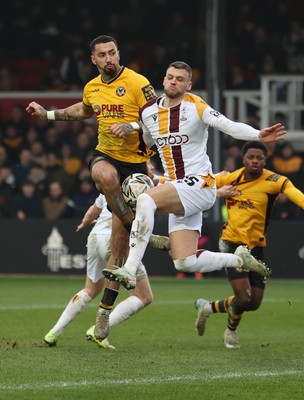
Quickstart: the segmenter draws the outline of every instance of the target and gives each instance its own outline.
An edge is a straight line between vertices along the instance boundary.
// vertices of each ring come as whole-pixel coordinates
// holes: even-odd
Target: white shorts
[[[198,175],[193,176],[189,176],[182,179],[170,182],[176,189],[185,211],[185,216],[180,216],[173,214],[169,214],[169,233],[175,231],[187,229],[188,230],[196,230],[201,231],[202,223],[202,212],[203,212],[209,209],[214,205],[216,198],[216,188],[214,176],[209,175],[205,177]]]
[[[111,253],[110,242],[111,244],[111,235],[99,234],[93,233],[91,232],[88,237],[87,244],[87,276],[93,283],[97,283],[103,276],[102,271],[106,266]],[[137,270],[136,277],[137,282],[147,276],[146,270],[142,262]]]

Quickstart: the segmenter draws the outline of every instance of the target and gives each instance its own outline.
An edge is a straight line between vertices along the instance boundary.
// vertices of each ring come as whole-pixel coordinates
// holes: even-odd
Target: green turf
[[[226,315],[215,315],[210,317],[204,337],[198,337],[194,329],[195,312],[193,302],[198,296],[212,299],[225,297],[231,293],[229,283],[224,279],[208,278],[198,281],[191,278],[182,280],[168,279],[151,279],[155,300],[151,306],[111,331],[110,342],[117,347],[117,351],[100,349],[93,343],[84,341],[85,330],[94,322],[97,308],[97,299],[68,327],[55,348],[46,348],[42,342],[43,336],[53,325],[69,299],[77,291],[82,288],[84,278],[24,277],[0,276],[0,283],[0,334],[0,363],[1,367],[0,399],[37,400],[69,399],[109,400],[160,399],[253,400],[299,400],[304,398],[304,280],[292,281],[270,280],[266,289],[264,302],[260,310],[246,314],[239,329],[241,349],[224,349],[222,336],[226,326]],[[122,290],[119,299],[127,296],[127,292]]]

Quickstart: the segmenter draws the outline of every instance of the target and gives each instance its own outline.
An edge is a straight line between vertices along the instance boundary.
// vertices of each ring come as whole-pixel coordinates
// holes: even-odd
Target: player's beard
[[[168,98],[173,100],[181,97],[182,96],[182,92],[180,91],[176,91],[172,93],[169,89],[164,89],[164,91],[166,95]]]
[[[103,68],[102,73],[102,75],[105,80],[109,80],[114,78],[118,73],[119,72],[119,68],[118,68],[113,64],[108,64]],[[111,68],[107,68],[107,66],[109,67]]]

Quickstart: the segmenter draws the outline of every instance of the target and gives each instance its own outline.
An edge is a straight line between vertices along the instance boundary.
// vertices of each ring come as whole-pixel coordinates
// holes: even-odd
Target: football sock
[[[140,299],[136,296],[130,296],[116,306],[111,314],[110,313],[109,322],[110,328],[111,328],[126,320],[136,313],[140,311],[144,308],[144,304],[141,299]]]
[[[187,257],[183,259],[179,259],[173,260],[175,267],[178,271],[187,272],[200,272],[202,273],[220,270],[225,267],[237,268],[241,266],[242,261],[239,257],[233,254],[225,253],[213,252],[206,250],[204,251]]]
[[[199,272],[209,272],[217,270],[221,270],[223,268],[227,268],[231,267],[236,268],[240,266],[239,258],[233,254],[214,252],[209,251],[205,250],[207,251],[202,252],[198,255],[196,264],[199,268]]]
[[[231,296],[223,300],[216,300],[212,302],[210,302],[210,306],[213,313],[228,313],[228,309],[230,305],[234,298],[234,296]]]
[[[130,235],[130,240],[129,255],[126,262],[124,267],[132,274],[135,275],[138,267],[141,262],[154,227],[154,214],[156,209],[156,205],[153,199],[147,194],[143,193],[138,198],[137,206],[136,211],[136,217],[132,225],[132,229]]]
[[[231,330],[236,330],[239,324],[243,314],[244,310],[244,309],[240,307],[235,304],[234,300],[233,300],[228,308],[228,314],[229,312],[228,321],[227,327]]]
[[[63,312],[60,317],[56,324],[52,329],[58,337],[62,334],[67,325],[77,317],[85,308],[92,300],[90,296],[84,291],[86,290],[81,290],[72,298]]]
[[[108,310],[112,310],[114,303],[120,291],[108,288],[105,288],[103,295],[103,296],[99,305],[100,308],[103,308]]]

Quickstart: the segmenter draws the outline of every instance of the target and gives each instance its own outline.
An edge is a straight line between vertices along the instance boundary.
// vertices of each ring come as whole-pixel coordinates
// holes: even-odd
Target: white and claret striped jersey
[[[98,122],[98,142],[96,149],[104,153],[117,160],[132,163],[140,163],[144,162],[149,158],[146,152],[146,147],[142,139],[142,134],[135,132],[123,138],[118,138],[110,132],[110,126],[119,123],[127,123],[134,122],[139,120],[139,110],[143,106],[150,100],[156,97],[155,91],[149,82],[145,77],[126,67],[122,67],[120,73],[110,81],[104,83],[100,75],[88,82],[84,88],[83,101],[85,105],[93,108]]]
[[[259,131],[245,124],[234,122],[228,119],[223,115],[206,104],[203,99],[198,96],[188,93],[187,92],[182,102],[175,106],[169,108],[163,107],[164,95],[147,103],[141,110],[141,118],[143,125],[144,141],[151,147],[155,142],[164,170],[164,175],[167,181],[179,179],[191,175],[200,175],[205,176],[209,173],[212,173],[212,167],[206,151],[208,136],[208,126],[212,126],[238,139],[251,140],[258,140]]]
[[[227,223],[225,224],[221,233],[221,238],[229,242],[246,244],[251,249],[257,246],[262,247],[266,247],[266,232],[272,208],[278,194],[283,193],[287,196],[290,201],[304,209],[304,194],[291,183],[287,177],[278,174],[272,171],[264,169],[262,175],[257,179],[244,181],[244,167],[230,173],[220,174],[216,176],[217,187],[221,187],[227,185],[235,185],[239,195],[225,199],[228,215]]]

